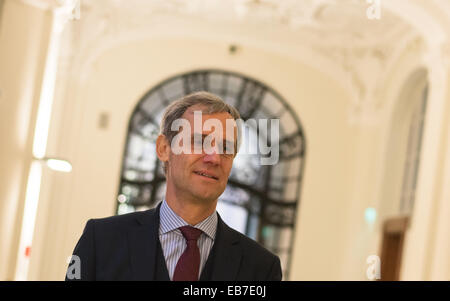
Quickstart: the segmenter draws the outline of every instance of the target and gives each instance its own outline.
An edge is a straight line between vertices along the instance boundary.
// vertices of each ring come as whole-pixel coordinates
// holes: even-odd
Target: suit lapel
[[[239,242],[239,236],[223,222],[218,214],[218,225],[215,242],[212,251],[214,255],[212,259],[213,263],[211,276],[211,280],[216,281],[233,281],[237,279],[237,277],[241,263],[242,253]]]
[[[159,213],[160,203],[155,209],[151,209],[136,217],[137,225],[128,231],[128,239],[133,277],[133,280],[154,280],[156,252],[159,226]]]

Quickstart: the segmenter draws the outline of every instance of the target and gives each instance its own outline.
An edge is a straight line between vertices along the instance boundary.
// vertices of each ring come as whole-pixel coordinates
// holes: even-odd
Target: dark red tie
[[[198,280],[200,260],[200,254],[199,249],[197,245],[197,241],[202,231],[198,229],[194,228],[190,226],[184,226],[179,228],[187,242],[187,246],[185,250],[179,259],[175,268],[173,279],[175,281],[196,281]]]

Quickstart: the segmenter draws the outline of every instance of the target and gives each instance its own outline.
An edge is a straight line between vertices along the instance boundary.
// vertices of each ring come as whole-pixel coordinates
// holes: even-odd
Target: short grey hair
[[[170,144],[178,131],[171,131],[171,126],[174,121],[182,117],[188,108],[195,105],[201,105],[205,107],[201,109],[204,114],[210,114],[226,112],[230,114],[236,122],[240,118],[240,114],[237,109],[223,101],[219,96],[205,91],[199,91],[184,96],[170,104],[164,111],[160,127],[160,134],[164,135]],[[238,134],[236,148],[236,153],[240,145],[240,130],[238,126]],[[163,162],[165,173],[167,168],[165,162]]]

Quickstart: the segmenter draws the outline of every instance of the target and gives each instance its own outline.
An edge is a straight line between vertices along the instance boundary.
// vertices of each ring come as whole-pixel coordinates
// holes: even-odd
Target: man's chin
[[[195,199],[203,203],[208,203],[216,201],[223,192],[223,191],[219,193],[215,192],[216,193],[205,193],[199,192],[193,193]]]

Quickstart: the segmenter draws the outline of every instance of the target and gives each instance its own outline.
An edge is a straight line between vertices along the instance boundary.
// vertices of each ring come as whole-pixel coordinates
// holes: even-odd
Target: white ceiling
[[[353,94],[355,111],[381,106],[379,94],[386,75],[405,50],[423,51],[426,44],[433,40],[434,34],[438,35],[434,21],[437,15],[442,20],[450,19],[450,0],[381,0],[380,19],[369,19],[367,13],[373,2],[378,0],[117,0],[81,0],[80,19],[70,23],[70,39],[62,53],[67,60],[77,56],[85,63],[108,48],[126,41],[147,39],[158,36],[191,37],[228,42],[239,45],[252,45],[293,57],[327,73],[349,89]]]

